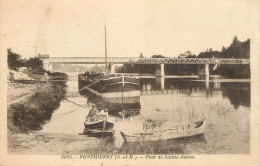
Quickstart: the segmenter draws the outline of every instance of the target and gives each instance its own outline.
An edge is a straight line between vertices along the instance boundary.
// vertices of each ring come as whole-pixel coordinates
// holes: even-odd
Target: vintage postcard
[[[259,84],[259,0],[253,0],[154,0],[132,0],[128,1],[116,0],[104,1],[79,0],[75,1],[69,0],[1,0],[0,5],[0,47],[1,77],[0,86],[1,90],[0,139],[0,165],[123,165],[231,165],[238,166],[259,165]]]

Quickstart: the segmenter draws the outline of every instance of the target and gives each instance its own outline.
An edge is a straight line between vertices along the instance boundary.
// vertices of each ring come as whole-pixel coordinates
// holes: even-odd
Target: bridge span
[[[239,59],[229,58],[231,59],[223,58],[142,58],[122,57],[107,57],[107,62],[105,57],[51,57],[47,58],[40,58],[45,62],[43,63],[56,64],[106,64],[106,62],[109,64],[248,64],[250,63],[250,59]]]
[[[44,65],[47,70],[52,70],[52,65],[59,64],[109,64],[111,69],[110,73],[115,73],[115,69],[114,64],[157,64],[161,65],[160,71],[159,72],[159,76],[165,76],[164,69],[164,65],[167,64],[204,64],[205,66],[204,72],[206,76],[209,75],[209,64],[250,64],[250,59],[246,59],[224,58],[147,58],[125,57],[106,57],[108,58],[102,57],[49,57],[39,56],[39,58],[43,61]]]

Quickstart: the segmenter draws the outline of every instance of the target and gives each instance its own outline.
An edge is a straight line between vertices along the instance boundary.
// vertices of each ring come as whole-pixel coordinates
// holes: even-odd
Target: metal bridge
[[[139,58],[119,57],[107,57],[107,62],[105,57],[50,57],[48,58],[41,58],[45,64],[46,63],[51,64],[51,65],[56,64],[106,64],[106,62],[109,64],[250,64],[250,59],[244,59],[224,58]]]

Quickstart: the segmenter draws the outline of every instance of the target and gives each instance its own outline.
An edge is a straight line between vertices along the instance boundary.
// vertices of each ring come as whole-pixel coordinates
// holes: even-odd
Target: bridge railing
[[[250,64],[250,59],[246,59],[222,58],[141,58],[121,57],[107,57],[107,63],[112,64]],[[51,57],[47,60],[46,58],[44,61],[45,63],[56,64],[104,64],[106,63],[106,59],[103,57]]]

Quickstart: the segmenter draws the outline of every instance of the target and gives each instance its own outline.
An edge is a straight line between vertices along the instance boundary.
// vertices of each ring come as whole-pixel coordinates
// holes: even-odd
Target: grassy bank
[[[30,131],[35,130],[39,130],[41,129],[43,124],[44,124],[50,119],[52,114],[54,110],[58,108],[62,99],[64,99],[66,92],[66,82],[64,81],[58,81],[60,82],[55,82],[47,83],[41,90],[36,92],[32,95],[25,101],[19,103],[13,104],[8,108],[8,131],[12,133],[27,133]]]

